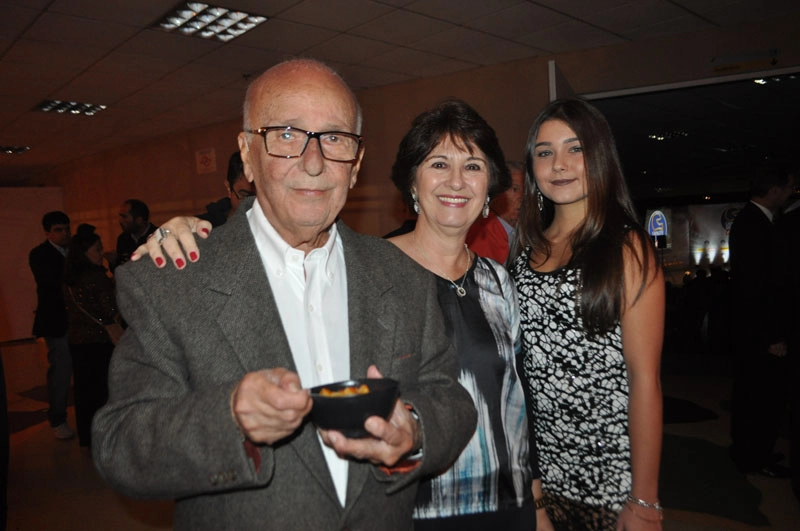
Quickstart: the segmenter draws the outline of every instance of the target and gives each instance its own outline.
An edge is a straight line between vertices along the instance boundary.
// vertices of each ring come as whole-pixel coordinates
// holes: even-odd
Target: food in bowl
[[[369,387],[365,383],[358,386],[347,386],[340,390],[331,390],[325,386],[320,390],[319,395],[325,397],[343,397],[370,393],[369,392]]]
[[[399,385],[397,381],[389,378],[363,378],[320,385],[309,390],[314,404],[310,414],[310,419],[318,428],[339,431],[345,436],[351,438],[363,438],[371,435],[364,429],[364,422],[371,416],[379,416],[385,419],[389,417],[399,394]]]

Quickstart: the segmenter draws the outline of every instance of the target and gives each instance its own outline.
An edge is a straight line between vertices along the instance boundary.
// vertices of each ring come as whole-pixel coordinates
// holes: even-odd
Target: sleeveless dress
[[[510,271],[518,289],[522,337],[522,350],[518,362],[531,416],[536,421],[533,428],[544,489],[554,502],[547,512],[557,530],[613,530],[619,513],[631,488],[630,441],[628,427],[628,406],[629,390],[619,322],[611,332],[592,338],[586,336],[578,310],[580,270],[569,266],[547,273],[535,272],[529,265],[529,251],[515,259]]]

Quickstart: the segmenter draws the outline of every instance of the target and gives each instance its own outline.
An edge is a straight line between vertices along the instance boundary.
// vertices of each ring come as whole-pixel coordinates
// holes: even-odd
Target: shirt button
[[[315,310],[315,308],[313,304],[309,304],[308,308],[309,310],[309,312],[313,313]]]
[[[316,365],[316,369],[319,374],[321,374],[323,371],[323,367],[321,363],[317,363]]]

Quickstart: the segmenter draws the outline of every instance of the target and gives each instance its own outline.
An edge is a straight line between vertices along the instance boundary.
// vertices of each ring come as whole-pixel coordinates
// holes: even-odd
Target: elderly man
[[[110,372],[110,402],[95,416],[93,457],[102,475],[118,490],[133,497],[176,497],[175,529],[253,529],[296,530],[358,529],[409,530],[418,479],[451,464],[475,428],[475,412],[468,394],[456,383],[457,367],[452,347],[446,338],[432,277],[387,241],[354,233],[336,219],[356,178],[362,157],[359,104],[347,85],[325,65],[309,60],[295,60],[272,67],[249,86],[244,107],[244,130],[238,138],[247,179],[256,185],[256,198],[246,200],[234,215],[198,247],[204,259],[184,270],[159,270],[143,261],[118,272],[119,304],[130,328],[115,351]],[[400,381],[401,396],[387,421],[373,416],[364,423],[371,437],[351,440],[336,432],[319,432],[305,418],[313,406],[307,388],[332,381],[382,374]]]

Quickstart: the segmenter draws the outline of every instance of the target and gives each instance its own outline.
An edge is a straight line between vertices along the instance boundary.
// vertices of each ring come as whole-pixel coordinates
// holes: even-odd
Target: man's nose
[[[322,154],[322,150],[319,138],[317,137],[312,137],[309,140],[305,150],[301,157],[303,168],[309,175],[314,176],[320,175],[324,168],[325,160]]]

